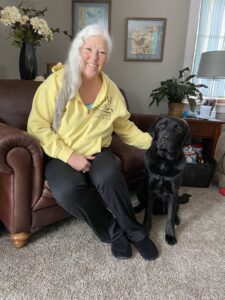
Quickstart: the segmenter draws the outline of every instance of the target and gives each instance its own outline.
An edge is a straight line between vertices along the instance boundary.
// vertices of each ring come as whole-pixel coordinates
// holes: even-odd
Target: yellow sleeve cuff
[[[151,146],[152,140],[152,138],[150,134],[146,132],[147,133],[143,133],[145,134],[145,138],[143,142],[144,142],[143,147],[143,149],[147,149]]]
[[[59,151],[57,155],[57,158],[65,162],[66,164],[73,151],[73,150],[69,148],[65,147],[62,147]]]

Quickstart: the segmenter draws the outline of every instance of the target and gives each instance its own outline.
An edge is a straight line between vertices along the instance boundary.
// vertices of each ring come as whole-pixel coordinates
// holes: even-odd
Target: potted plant
[[[185,100],[187,100],[190,106],[192,113],[195,109],[196,105],[196,100],[202,101],[203,99],[202,94],[199,89],[202,87],[207,88],[207,86],[203,84],[196,84],[190,81],[197,75],[190,75],[190,69],[187,67],[182,70],[180,70],[178,78],[173,78],[165,80],[160,82],[160,87],[153,90],[150,95],[152,99],[149,106],[150,106],[155,102],[158,106],[161,101],[165,98],[167,98],[169,107],[169,114],[180,117],[182,116],[183,110],[185,104]],[[178,105],[179,109],[176,108]],[[177,115],[178,109],[179,111]]]

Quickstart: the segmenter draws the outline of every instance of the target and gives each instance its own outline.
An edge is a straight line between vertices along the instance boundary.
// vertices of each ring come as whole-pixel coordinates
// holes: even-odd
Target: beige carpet
[[[150,235],[157,245],[161,256],[154,262],[144,261],[134,248],[133,257],[126,261],[116,260],[111,256],[110,245],[101,243],[84,223],[76,220],[72,220],[48,227],[34,234],[27,246],[19,250],[13,248],[6,233],[2,232],[0,240],[0,299],[25,299],[29,300],[36,299],[70,299],[95,300],[130,299],[134,300],[165,299],[211,299],[220,300],[225,299],[225,234],[224,230],[225,218],[225,197],[219,194],[217,187],[213,186],[208,189],[201,188],[182,188],[182,191],[193,194],[190,202],[180,206],[181,225],[177,227],[178,244],[172,247],[166,244],[164,240],[164,234],[165,216],[154,216],[153,229]],[[141,220],[141,213],[137,216]]]

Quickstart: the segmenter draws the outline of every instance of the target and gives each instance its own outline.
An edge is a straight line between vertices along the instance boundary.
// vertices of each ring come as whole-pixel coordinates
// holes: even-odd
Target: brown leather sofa
[[[20,80],[0,80],[0,220],[10,234],[10,239],[15,247],[20,248],[26,244],[32,232],[40,228],[53,223],[71,217],[68,213],[60,207],[57,204],[51,193],[48,183],[44,178],[43,173],[43,152],[38,142],[30,135],[26,131],[27,121],[29,113],[31,109],[32,101],[35,92],[40,83],[32,81]],[[130,190],[134,189],[143,177],[143,157],[145,151],[126,145],[114,134],[112,144],[112,148],[114,152],[121,164],[121,167]],[[148,115],[132,114],[131,118],[143,132],[147,130],[155,118]]]

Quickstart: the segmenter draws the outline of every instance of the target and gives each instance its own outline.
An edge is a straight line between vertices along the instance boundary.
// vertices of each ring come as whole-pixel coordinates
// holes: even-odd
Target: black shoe
[[[114,257],[120,259],[126,259],[131,257],[132,255],[132,249],[128,239],[125,234],[123,234],[111,244],[111,251]]]
[[[135,246],[143,258],[147,260],[155,260],[158,256],[158,251],[155,245],[151,240],[146,237],[142,240],[137,242],[133,242]]]

